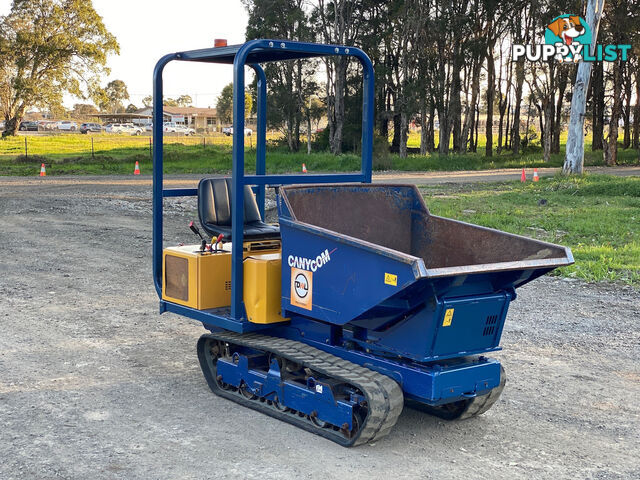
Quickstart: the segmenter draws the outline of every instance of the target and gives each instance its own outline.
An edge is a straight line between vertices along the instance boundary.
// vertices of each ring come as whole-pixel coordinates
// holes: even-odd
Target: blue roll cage
[[[171,311],[200,321],[208,326],[225,328],[239,333],[271,327],[247,322],[243,301],[243,248],[244,200],[243,193],[245,185],[256,186],[256,198],[263,220],[265,212],[265,190],[267,185],[358,182],[371,184],[373,135],[374,74],[371,60],[362,50],[352,47],[279,40],[260,39],[249,41],[240,45],[179,52],[166,55],[157,62],[153,76],[153,274],[156,291],[160,299],[160,312]],[[232,170],[232,245],[231,304],[230,309],[198,310],[162,300],[163,203],[163,197],[196,196],[198,189],[163,189],[163,70],[168,63],[175,60],[211,63],[233,64],[233,125]],[[327,56],[350,56],[358,59],[363,68],[362,152],[360,173],[341,174],[266,175],[266,125],[267,93],[266,76],[260,63]],[[257,114],[256,175],[245,175],[244,168],[245,65],[253,68],[257,76]]]

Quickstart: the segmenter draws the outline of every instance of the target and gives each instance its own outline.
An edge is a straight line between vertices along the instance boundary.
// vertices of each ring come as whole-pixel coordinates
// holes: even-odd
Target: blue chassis
[[[250,393],[269,401],[281,403],[289,408],[337,426],[347,425],[349,430],[353,428],[354,408],[366,399],[354,391],[349,393],[348,398],[337,399],[334,393],[333,385],[325,379],[309,377],[304,383],[287,379],[282,377],[278,362],[275,358],[268,364],[267,355],[254,352],[245,348],[239,352],[235,352],[231,359],[220,358],[217,362],[217,374],[221,377],[220,381],[238,388],[243,388]],[[253,365],[254,358],[258,360],[257,365]]]
[[[421,363],[401,358],[392,359],[341,346],[341,335],[334,334],[337,327],[293,315],[294,328],[290,324],[260,325],[247,321],[243,302],[243,249],[235,247],[243,244],[243,192],[245,184],[254,186],[259,209],[264,219],[265,189],[267,185],[278,185],[361,182],[371,184],[373,135],[373,111],[374,95],[372,62],[362,50],[352,47],[277,40],[253,40],[241,45],[180,52],[166,55],[157,62],[153,75],[154,108],[153,117],[153,274],[156,291],[160,299],[160,313],[171,312],[200,321],[209,331],[224,329],[240,333],[259,331],[265,334],[300,341],[342,358],[392,377],[400,384],[406,397],[431,405],[440,405],[487,393],[500,384],[500,365],[497,360],[483,357],[463,357],[437,362]],[[163,201],[165,197],[196,196],[197,189],[163,189],[163,71],[165,66],[173,60],[233,64],[233,111],[234,125],[232,159],[233,204],[232,219],[232,287],[230,308],[206,310],[198,310],[162,300]],[[348,174],[296,175],[266,175],[266,77],[260,63],[281,60],[327,56],[354,56],[363,66],[363,111],[361,172]],[[246,175],[244,171],[244,117],[245,65],[250,67],[256,72],[258,89],[257,110],[256,175]],[[493,351],[501,349],[497,347],[485,351]]]

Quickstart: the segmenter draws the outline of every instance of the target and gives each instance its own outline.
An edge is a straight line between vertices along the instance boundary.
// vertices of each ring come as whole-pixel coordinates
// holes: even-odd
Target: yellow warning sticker
[[[384,282],[384,283],[388,285],[397,286],[397,275],[392,274],[388,273],[385,273]]]
[[[443,328],[451,325],[454,313],[454,308],[450,308],[446,310],[443,323],[442,324]]]

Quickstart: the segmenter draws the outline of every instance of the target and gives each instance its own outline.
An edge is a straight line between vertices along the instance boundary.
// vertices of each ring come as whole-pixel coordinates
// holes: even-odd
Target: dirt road
[[[2,179],[0,189],[0,323],[0,479],[71,479],[343,478],[639,479],[640,475],[640,305],[637,290],[544,278],[522,289],[509,312],[502,343],[505,350],[497,355],[505,365],[509,381],[498,404],[481,418],[451,424],[406,408],[391,435],[373,445],[347,449],[212,395],[196,363],[195,344],[203,329],[192,321],[169,314],[157,315],[157,299],[151,283],[151,207],[149,182],[37,182]],[[168,199],[167,243],[194,240],[185,223],[195,217],[195,200]]]
[[[426,185],[450,183],[500,182],[520,179],[522,169],[497,169],[495,170],[461,171],[423,172],[405,172],[373,173],[373,183],[392,183]],[[142,175],[136,178],[132,175],[122,176],[50,176],[45,178],[35,177],[12,177],[0,176],[0,185],[24,186],[31,185],[38,185],[42,183],[60,185],[105,185],[124,186],[128,185],[151,186],[152,180],[151,175]],[[640,176],[640,167],[586,167],[586,172],[625,176]],[[195,187],[203,175],[199,174],[166,176],[164,183],[168,187]],[[538,168],[539,177],[545,177],[556,175],[560,168]],[[525,169],[528,180],[532,179],[533,169]]]

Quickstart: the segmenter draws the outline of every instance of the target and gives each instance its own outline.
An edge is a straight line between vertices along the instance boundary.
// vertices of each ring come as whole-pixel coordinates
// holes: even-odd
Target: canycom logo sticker
[[[291,269],[291,292],[290,297],[291,301],[291,305],[312,311],[313,276],[313,272],[300,269],[293,267]]]
[[[602,45],[598,43],[595,47],[595,51],[591,52],[592,31],[586,21],[580,15],[566,14],[557,17],[545,28],[545,44],[524,45],[514,44],[512,48],[512,59],[515,61],[522,57],[530,61],[540,61],[545,62],[553,58],[561,63],[585,61],[602,61],[613,62],[619,58],[623,61],[627,60],[631,45]]]
[[[326,264],[331,260],[330,254],[332,254],[337,249],[334,249],[330,252],[326,249],[314,258],[299,257],[293,255],[289,255],[287,260],[290,267],[293,267],[314,272]]]

